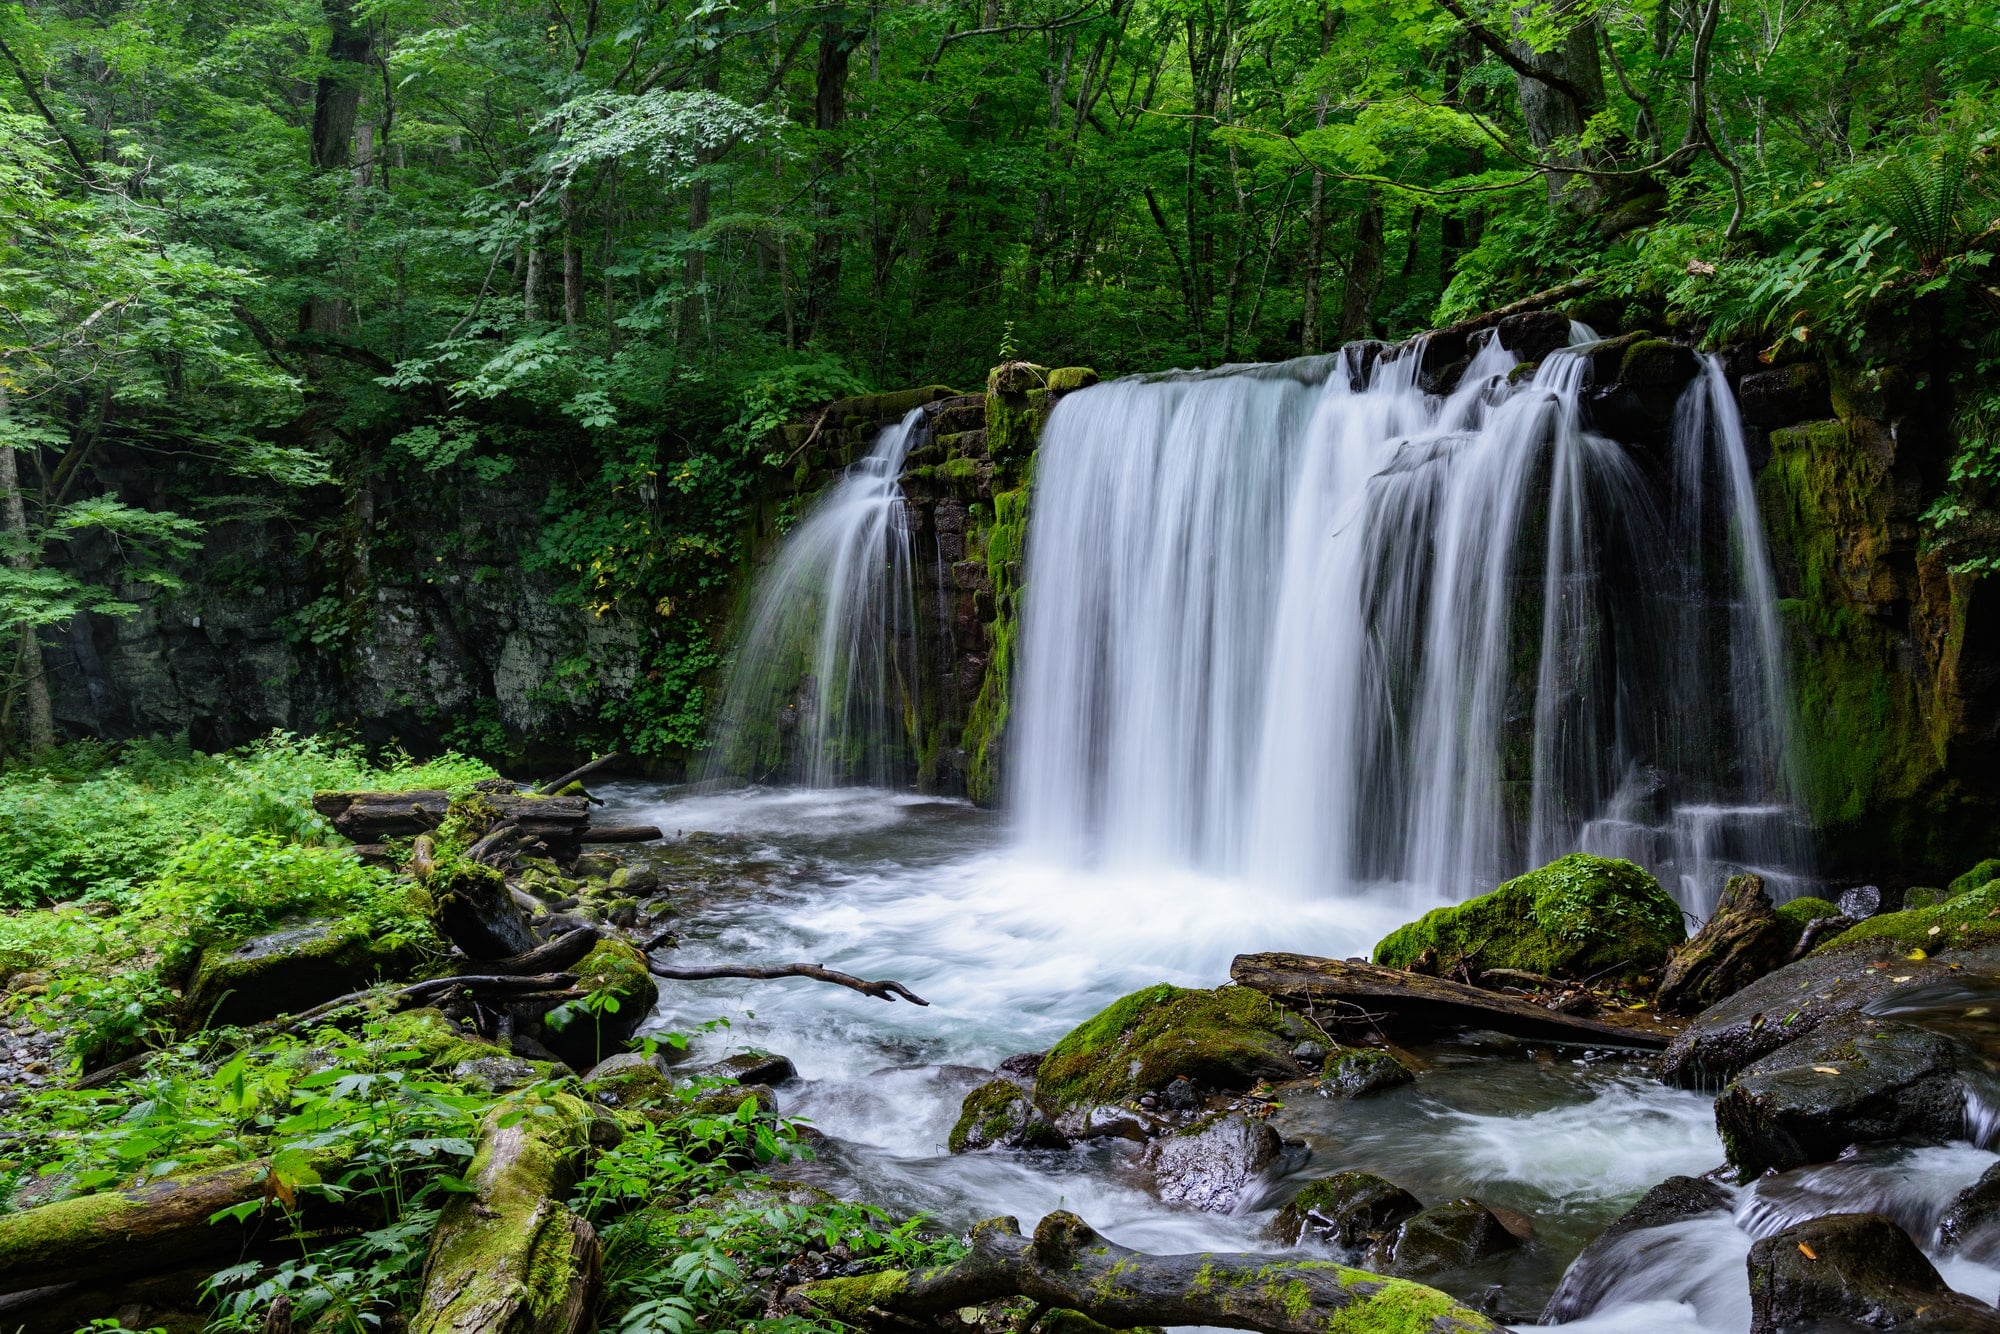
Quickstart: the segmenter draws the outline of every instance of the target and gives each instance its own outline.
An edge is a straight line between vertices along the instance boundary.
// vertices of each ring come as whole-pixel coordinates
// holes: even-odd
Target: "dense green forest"
[[[0,733],[39,748],[53,735],[32,637],[85,609],[119,614],[140,582],[171,583],[217,522],[289,510],[305,543],[334,544],[352,523],[313,488],[385,477],[449,491],[555,459],[545,518],[521,560],[564,576],[578,601],[643,623],[645,672],[595,725],[637,753],[694,744],[746,497],[791,462],[768,443],[773,424],[839,393],[936,381],[974,388],[1002,355],[1117,372],[1295,356],[1363,337],[1397,337],[1558,284],[1587,281],[1606,319],[1767,347],[1858,352],[1883,316],[1950,349],[1965,445],[1930,532],[1962,568],[1985,568],[2000,549],[1986,498],[2000,462],[1993,383],[1992,148],[2000,14],[1982,0],[1854,6],[1793,0],[1489,5],[1268,0],[1026,0],[878,5],[383,0],[0,6],[0,428],[6,559],[0,615],[19,639]],[[355,612],[332,587],[286,625],[301,641],[337,645]],[[110,543],[116,579],[83,577],[61,551],[89,539]],[[164,480],[143,505],[105,478],[115,455]]]

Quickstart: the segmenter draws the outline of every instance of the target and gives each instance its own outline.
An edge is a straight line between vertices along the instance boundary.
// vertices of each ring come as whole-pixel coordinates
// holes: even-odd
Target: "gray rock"
[[[1399,1224],[1421,1212],[1423,1206],[1413,1195],[1383,1178],[1366,1172],[1346,1171],[1312,1181],[1280,1211],[1272,1226],[1272,1235],[1284,1245],[1295,1245],[1310,1237],[1351,1251],[1371,1246],[1393,1232]]]
[[[1744,1067],[1809,1032],[1832,1016],[1849,1013],[1903,992],[1947,981],[1971,984],[2000,975],[2000,950],[1989,948],[1954,952],[1948,956],[1909,961],[1894,943],[1877,939],[1802,958],[1763,977],[1704,1011],[1672,1042],[1661,1058],[1660,1077],[1680,1087],[1719,1087]]]
[[[1877,1215],[1835,1214],[1814,1219],[1753,1242],[1748,1259],[1753,1334],[1785,1334],[1834,1327],[1987,1334],[2000,1330],[2000,1315],[1986,1304],[1951,1290],[1906,1233],[1891,1220]]]
[[[1574,1321],[1597,1310],[1613,1283],[1627,1272],[1625,1238],[1636,1232],[1660,1227],[1731,1207],[1732,1199],[1728,1189],[1702,1178],[1672,1176],[1653,1188],[1585,1248],[1568,1267],[1540,1318],[1540,1324],[1553,1325]]]
[[[411,942],[384,938],[361,918],[302,922],[234,944],[212,946],[201,953],[188,988],[186,1011],[192,1021],[212,1025],[256,1023],[283,1014],[296,1014],[381,980],[399,980],[412,974],[422,963],[422,955]]]
[[[452,1070],[454,1079],[476,1086],[490,1093],[506,1092],[535,1083],[544,1076],[530,1061],[515,1056],[495,1054],[461,1061]]]
[[[699,1077],[729,1079],[743,1085],[780,1086],[798,1078],[794,1064],[785,1056],[767,1053],[739,1053],[684,1073]]]
[[[1413,1072],[1388,1051],[1375,1048],[1348,1048],[1342,1047],[1326,1057],[1320,1081],[1320,1091],[1331,1096],[1350,1099],[1375,1093],[1410,1082],[1415,1078]]]
[[[986,1082],[970,1091],[962,1102],[960,1115],[949,1136],[948,1148],[954,1154],[997,1148],[1022,1149],[1058,1149],[1066,1147],[1066,1142],[1017,1082],[1003,1078]]]
[[[1152,1142],[1142,1156],[1162,1198],[1213,1212],[1228,1212],[1283,1153],[1283,1140],[1268,1124],[1236,1114],[1219,1116]]]
[[[666,1061],[658,1054],[649,1055],[634,1051],[615,1054],[597,1063],[581,1075],[582,1082],[587,1083],[616,1076],[626,1071],[644,1067],[664,1076],[667,1072]]]
[[[1876,885],[1861,885],[1844,890],[1838,901],[1841,915],[1856,921],[1864,920],[1877,914],[1881,910],[1882,892]]]
[[[1746,1068],[1724,1091],[1715,1104],[1716,1122],[1730,1160],[1746,1180],[1770,1169],[1782,1170],[1835,1158],[1852,1143],[1911,1138],[1942,1141],[1962,1133],[1965,1099],[1953,1044],[1943,1036],[1905,1024],[1851,1013],[1827,1020],[1805,1036]]]
[[[1402,1223],[1393,1235],[1376,1248],[1372,1267],[1396,1276],[1419,1279],[1468,1267],[1484,1259],[1517,1247],[1518,1240],[1491,1210],[1471,1198],[1462,1198],[1424,1210]]]

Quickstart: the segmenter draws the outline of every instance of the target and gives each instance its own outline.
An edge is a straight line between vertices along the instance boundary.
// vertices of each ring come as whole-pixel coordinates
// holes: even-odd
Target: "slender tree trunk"
[[[527,221],[528,234],[523,289],[523,314],[527,321],[534,322],[542,319],[541,286],[542,252],[541,240],[535,233],[535,219],[531,211]]]
[[[702,289],[705,281],[705,242],[699,237],[710,221],[711,205],[711,185],[706,176],[698,173],[690,188],[688,219],[689,247],[685,259],[685,279],[686,293],[682,328],[684,337],[692,338],[698,327],[705,300]],[[702,87],[709,91],[718,91],[720,83],[720,59],[711,58],[705,65],[702,76]],[[706,165],[711,154],[704,150],[699,157],[699,165]]]
[[[565,324],[572,328],[580,327],[584,316],[584,295],[581,253],[577,240],[578,221],[571,188],[564,188],[559,195],[562,225],[562,274]]]
[[[1366,188],[1363,205],[1357,218],[1353,247],[1348,265],[1340,321],[1339,339],[1343,343],[1362,337],[1372,329],[1374,302],[1382,281],[1384,258],[1383,211],[1375,187],[1371,185]]]
[[[353,145],[362,84],[373,58],[372,36],[366,20],[356,16],[353,0],[322,0],[322,9],[329,27],[328,67],[315,84],[310,156],[312,166],[319,171],[349,170],[353,165]],[[347,302],[340,297],[314,296],[300,313],[302,330],[323,335],[340,335],[348,323]]]
[[[19,629],[16,649],[27,747],[31,753],[47,750],[55,744],[52,711],[39,640],[32,623],[23,623]],[[24,500],[19,482],[17,450],[0,444],[0,528],[4,528],[10,548],[8,563],[17,570],[27,570],[33,565]],[[4,383],[0,383],[0,424],[5,422],[9,410]]]
[[[834,222],[837,209],[836,184],[843,162],[840,146],[833,137],[846,120],[846,87],[852,50],[866,34],[853,31],[836,19],[820,24],[815,90],[815,127],[821,133],[820,176],[814,190],[813,208],[815,228],[809,264],[804,322],[808,340],[820,333],[838,297],[843,244]]]

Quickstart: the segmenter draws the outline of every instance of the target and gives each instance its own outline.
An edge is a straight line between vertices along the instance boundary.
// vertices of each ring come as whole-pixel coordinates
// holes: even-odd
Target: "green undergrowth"
[[[136,743],[116,752],[97,742],[75,742],[33,765],[8,768],[0,781],[0,909],[128,890],[158,871],[176,852],[206,832],[321,842],[331,830],[311,806],[312,793],[321,789],[464,789],[494,773],[487,765],[452,754],[422,763],[400,755],[374,762],[359,748],[328,740],[277,733],[259,743],[221,754],[200,754],[177,742]]]

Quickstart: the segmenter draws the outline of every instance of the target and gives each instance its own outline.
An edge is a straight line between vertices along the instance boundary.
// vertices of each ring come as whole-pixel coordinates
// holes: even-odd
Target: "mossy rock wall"
[[[1830,875],[1935,883],[1981,853],[2000,812],[2000,627],[1993,592],[1924,550],[1921,514],[1939,490],[1951,445],[1946,387],[1913,356],[1911,365],[1829,365],[1833,418],[1784,424],[1768,432],[1769,458],[1757,480],[1758,501],[1770,538],[1787,638],[1804,800]]]

